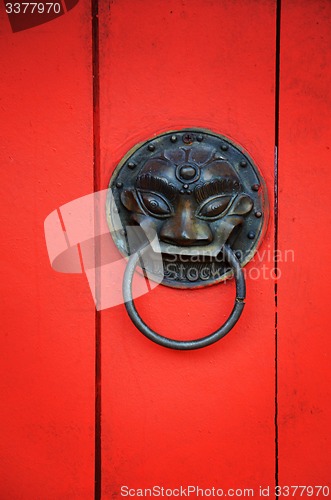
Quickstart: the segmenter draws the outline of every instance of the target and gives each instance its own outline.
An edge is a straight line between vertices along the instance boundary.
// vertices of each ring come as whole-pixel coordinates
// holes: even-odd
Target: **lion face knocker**
[[[129,152],[117,168],[110,182],[113,203],[109,202],[107,209],[108,221],[118,247],[125,255],[130,253],[125,231],[114,231],[114,214],[120,217],[123,227],[139,225],[148,239],[157,234],[163,261],[163,284],[181,288],[202,286],[215,283],[225,279],[230,271],[228,263],[224,260],[223,249],[225,244],[230,246],[242,266],[250,260],[256,249],[266,223],[266,190],[257,169],[246,153],[228,139],[205,130],[193,129],[166,133],[139,145]],[[153,267],[153,259],[150,259],[150,272],[155,274],[159,271]]]

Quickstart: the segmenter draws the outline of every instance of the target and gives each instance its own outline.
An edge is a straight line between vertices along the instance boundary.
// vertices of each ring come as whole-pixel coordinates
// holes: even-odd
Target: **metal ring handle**
[[[140,254],[147,250],[150,244],[146,244],[136,252],[130,256],[124,275],[123,282],[123,295],[126,309],[134,325],[139,329],[141,333],[154,342],[164,347],[179,350],[190,350],[202,348],[212,344],[224,337],[231,330],[238,320],[243,310],[245,304],[244,301],[246,293],[244,275],[239,262],[231,248],[226,244],[223,248],[223,253],[226,260],[230,265],[233,271],[236,283],[236,297],[234,306],[230,315],[226,321],[221,327],[211,334],[199,339],[183,341],[171,339],[158,334],[149,327],[141,318],[134,304],[132,294],[132,285],[134,272],[140,258]]]

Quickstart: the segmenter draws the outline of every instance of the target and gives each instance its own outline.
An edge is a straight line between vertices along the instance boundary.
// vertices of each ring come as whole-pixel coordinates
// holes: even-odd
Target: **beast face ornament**
[[[265,229],[268,216],[266,187],[252,160],[242,148],[223,136],[201,129],[187,129],[165,133],[136,146],[126,155],[115,170],[109,185],[112,195],[107,200],[107,218],[116,245],[125,256],[137,250],[142,243],[141,239],[135,243],[136,249],[129,244],[125,227],[140,226],[147,240],[152,241],[156,233],[159,243],[156,251],[161,251],[163,264],[163,284],[174,287],[191,288],[209,285],[226,279],[231,273],[228,262],[224,257],[224,246],[230,247],[242,267],[253,257]],[[144,264],[150,274],[158,275],[161,271],[150,257]],[[115,230],[117,217],[119,217],[124,230]]]

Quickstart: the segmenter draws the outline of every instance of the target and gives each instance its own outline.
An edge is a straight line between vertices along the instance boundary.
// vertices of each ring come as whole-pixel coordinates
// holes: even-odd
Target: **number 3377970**
[[[51,2],[41,3],[19,2],[21,3],[15,2],[17,3],[6,3],[6,14],[35,14],[33,13],[41,14],[53,14],[51,13],[59,14],[61,11],[61,7],[60,3],[55,3]]]

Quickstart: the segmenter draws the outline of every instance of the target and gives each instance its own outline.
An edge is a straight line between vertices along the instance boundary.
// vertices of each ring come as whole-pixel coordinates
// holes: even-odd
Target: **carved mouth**
[[[222,242],[215,239],[212,243],[192,246],[185,246],[175,245],[170,243],[166,243],[160,240],[160,248],[163,255],[188,256],[196,257],[199,256],[203,257],[206,256],[216,257],[221,250],[222,246]]]
[[[225,275],[230,272],[230,268],[223,258],[222,253],[220,253],[215,257],[208,255],[199,255],[187,256],[189,255],[162,254],[163,268],[163,276],[164,274],[163,284],[170,286],[183,287],[191,287],[204,286],[207,284],[212,284],[224,279]],[[159,270],[154,268],[151,262],[150,272],[157,275]]]

